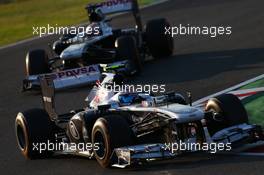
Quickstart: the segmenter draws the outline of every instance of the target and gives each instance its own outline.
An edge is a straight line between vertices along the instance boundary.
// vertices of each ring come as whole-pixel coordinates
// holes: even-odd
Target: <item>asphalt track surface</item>
[[[203,26],[218,25],[229,25],[233,27],[233,32],[231,36],[224,36],[214,39],[209,37],[189,36],[175,37],[175,55],[167,59],[150,61],[145,65],[145,69],[142,75],[133,79],[132,82],[139,83],[165,83],[168,90],[176,90],[182,92],[189,91],[193,92],[194,100],[224,89],[248,79],[264,73],[264,10],[263,12],[264,1],[260,0],[173,0],[163,4],[145,9],[142,12],[143,21],[157,17],[165,17],[169,19],[173,25],[184,24],[190,24]],[[41,107],[39,94],[33,93],[29,93],[23,94],[19,92],[24,71],[24,59],[26,52],[30,49],[47,47],[47,43],[54,40],[54,35],[43,39],[35,40],[31,42],[5,49],[0,50],[0,56],[1,60],[0,69],[1,73],[0,80],[1,84],[0,89],[1,96],[0,101],[0,126],[1,130],[0,135],[1,140],[0,145],[0,174],[7,174],[101,174],[179,174],[183,175],[188,174],[233,174],[255,174],[263,174],[264,170],[264,157],[252,157],[213,155],[202,155],[198,154],[185,156],[172,161],[158,162],[145,166],[129,169],[122,170],[116,169],[103,169],[98,165],[96,161],[77,157],[56,157],[46,160],[27,161],[21,155],[16,146],[14,131],[14,120],[17,112],[33,107]],[[86,96],[87,88],[82,88],[62,93],[61,97],[58,102],[62,110],[66,110],[70,107],[75,107],[83,105],[82,99]],[[119,26],[123,26],[132,22],[124,15],[116,19],[114,23]]]

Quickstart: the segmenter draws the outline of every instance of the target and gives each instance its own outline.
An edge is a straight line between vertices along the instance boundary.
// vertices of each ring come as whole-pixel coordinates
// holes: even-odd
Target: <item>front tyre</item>
[[[214,118],[208,120],[207,123],[208,130],[211,135],[225,128],[240,124],[247,123],[248,123],[248,116],[246,110],[241,102],[238,97],[232,94],[224,94],[219,96],[218,96],[209,100],[206,106],[205,111],[208,111],[214,113]]]
[[[128,60],[129,63],[127,69],[128,69],[128,73],[129,75],[133,75],[135,73],[140,73],[142,70],[142,63],[139,52],[137,46],[135,38],[131,36],[121,36],[123,37],[119,37],[116,41],[117,53],[117,59],[120,60]]]
[[[45,50],[39,49],[37,50],[33,50],[27,53],[26,60],[26,76],[35,75],[41,74],[48,73],[50,72],[48,62],[48,56]]]
[[[132,131],[130,128],[128,123],[124,117],[117,115],[108,115],[108,116],[101,118],[97,119],[93,127],[92,134],[92,141],[93,145],[97,145],[98,143],[98,148],[94,150],[95,157],[98,162],[102,167],[107,168],[105,167],[110,167],[113,161],[114,157],[112,156],[113,154],[114,149],[117,148],[132,145],[134,144],[134,140],[133,138],[134,136]]]
[[[39,109],[32,109],[22,112],[18,113],[18,114],[15,121],[15,128],[16,138],[19,148],[21,152],[26,158],[31,159],[44,158],[48,157],[52,155],[53,151],[48,151],[47,149],[42,151],[38,150],[36,146],[40,146],[41,143],[45,143],[47,147],[47,142],[53,143],[55,140],[55,132],[54,134],[55,125],[50,119],[48,115],[45,110]]]

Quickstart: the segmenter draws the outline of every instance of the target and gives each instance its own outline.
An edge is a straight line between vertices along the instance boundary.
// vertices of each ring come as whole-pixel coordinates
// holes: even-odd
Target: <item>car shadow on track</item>
[[[221,166],[226,166],[228,165],[233,166],[244,163],[249,162],[257,163],[258,162],[263,162],[263,157],[249,156],[245,156],[223,155],[216,154],[196,153],[190,153],[192,154],[182,155],[174,159],[166,160],[155,161],[141,165],[129,167],[125,168],[126,169],[112,168],[104,169],[99,166],[95,159],[90,159],[82,157],[69,155],[57,155],[48,159],[51,160],[56,161],[56,160],[65,162],[70,161],[78,161],[80,166],[85,165],[89,169],[90,166],[98,168],[107,173],[122,173],[120,174],[127,173],[139,173],[139,172],[144,174],[150,172],[158,172],[161,174],[167,174],[167,172],[185,170],[190,170],[199,168],[202,169],[207,169],[208,167]]]
[[[252,48],[248,49],[231,50],[223,51],[217,51],[196,53],[180,55],[174,55],[168,58],[154,59],[149,60],[145,63],[143,72],[139,75],[127,79],[125,83],[140,84],[164,84],[179,83],[198,80],[207,79],[209,78],[225,72],[236,72],[253,69],[264,69],[264,48]],[[66,93],[74,94],[77,92],[88,92],[92,87],[91,85],[59,91],[63,94]],[[34,92],[30,92],[29,95],[40,95],[39,91]]]
[[[131,78],[127,79],[126,83],[133,84],[166,84],[169,90],[176,90],[183,94],[187,91],[192,92],[195,98],[201,97],[205,95],[205,92],[201,94],[201,89],[207,93],[212,93],[207,89],[207,85],[201,85],[204,84],[208,84],[208,87],[217,91],[227,87],[221,87],[224,86],[228,86],[225,81],[242,81],[246,80],[245,77],[250,77],[249,75],[257,76],[262,69],[264,74],[264,48],[248,48],[250,49],[245,49],[222,51],[217,51],[196,53],[180,55],[175,55],[168,58],[158,59],[154,60],[152,59],[146,62],[142,74]],[[88,94],[92,86],[85,86],[61,91],[56,95],[59,103],[67,101],[68,108],[64,104],[60,105],[62,109],[59,108],[58,111],[65,111],[65,109],[79,108],[87,104],[83,101]],[[38,96],[41,94],[37,92],[29,92],[22,96],[28,96],[33,95]],[[197,80],[201,80],[200,85],[194,82]],[[177,87],[171,86],[169,84],[177,84]],[[213,86],[213,83],[218,84]],[[179,83],[182,86],[179,88]],[[219,87],[218,88],[219,84],[223,86]],[[237,80],[239,76],[239,80]]]
[[[125,169],[128,171],[139,171],[143,172],[154,171],[161,171],[167,170],[165,171],[178,170],[194,169],[197,168],[205,169],[209,166],[224,165],[231,165],[244,163],[249,162],[263,162],[263,157],[249,156],[242,156],[220,155],[211,155],[199,153],[194,153],[186,156],[181,156],[177,158],[169,160],[163,160],[150,163],[146,164],[143,166],[132,167],[129,169]]]
[[[237,50],[217,51],[196,53],[181,55],[175,55],[170,57],[157,60],[152,60],[145,64],[143,72],[141,76],[135,77],[133,81],[137,83],[148,83],[152,84],[156,83],[161,84],[177,83],[210,78],[211,77],[224,72],[235,71],[241,71],[249,69],[260,68],[264,68],[264,48],[254,48],[250,49],[241,49]]]

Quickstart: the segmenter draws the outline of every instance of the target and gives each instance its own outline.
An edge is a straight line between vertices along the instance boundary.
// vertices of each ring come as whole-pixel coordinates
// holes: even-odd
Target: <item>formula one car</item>
[[[190,105],[186,104],[188,100],[181,95],[176,93],[168,93],[158,96],[142,93],[124,91],[118,92],[108,87],[116,83],[120,84],[120,79],[112,74],[103,74],[106,76],[99,85],[92,90],[86,100],[89,105],[83,109],[75,110],[65,114],[57,114],[54,101],[54,85],[50,79],[41,79],[44,109],[39,109],[35,108],[18,113],[15,124],[15,128],[18,146],[22,153],[27,158],[32,159],[49,157],[54,153],[79,155],[92,158],[94,157],[102,167],[110,167],[110,166],[123,168],[129,166],[135,165],[158,159],[177,158],[177,156],[188,152],[201,151],[198,146],[205,145],[221,145],[216,151],[230,151],[231,148],[238,148],[246,144],[263,141],[263,131],[260,126],[248,124],[248,116],[243,106],[238,98],[231,94],[226,94],[210,99],[204,109],[193,107],[190,100]],[[188,149],[180,149],[174,146],[181,144],[197,145]],[[56,145],[63,145],[62,148]]]
[[[118,67],[115,71],[124,73],[129,75],[137,73],[142,70],[142,65],[145,60],[146,56],[150,55],[156,58],[160,58],[170,56],[173,52],[173,40],[171,36],[165,34],[165,27],[171,26],[166,19],[155,19],[147,22],[144,30],[139,10],[138,4],[136,0],[131,0],[121,1],[111,0],[104,2],[95,4],[91,4],[86,7],[89,17],[90,24],[85,31],[76,35],[69,33],[64,35],[57,41],[53,44],[52,51],[57,55],[52,58],[48,58],[46,51],[39,49],[30,51],[26,57],[26,78],[23,82],[23,90],[29,90],[40,87],[39,76],[47,75],[55,80],[55,87],[58,89],[92,83],[96,81],[101,73],[104,72],[99,63],[107,64],[112,63],[115,64],[107,67]],[[106,15],[121,12],[132,12],[136,25],[134,28],[122,29],[113,29],[109,23],[111,19],[106,18]],[[120,71],[120,65],[122,68]]]

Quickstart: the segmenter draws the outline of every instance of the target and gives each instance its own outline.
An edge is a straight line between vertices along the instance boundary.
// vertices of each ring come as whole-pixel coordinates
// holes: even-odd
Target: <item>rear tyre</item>
[[[110,167],[112,162],[114,161],[115,157],[112,157],[113,151],[116,147],[117,148],[125,146],[134,145],[135,141],[134,140],[134,135],[131,129],[130,128],[128,123],[124,117],[117,115],[109,115],[103,118],[99,118],[95,123],[92,132],[92,141],[93,145],[98,144],[99,144],[99,149],[95,150],[94,151],[95,157],[100,165],[105,168]]]
[[[54,143],[55,139],[55,136],[54,131],[55,125],[50,119],[48,115],[45,110],[39,109],[32,109],[24,112],[18,113],[18,114],[15,121],[15,129],[17,142],[20,150],[25,157],[29,159],[45,158],[50,156],[53,152],[52,151],[48,151],[47,149],[41,152],[34,147],[37,143],[39,147],[42,142],[46,144],[45,146],[47,147],[47,142]]]
[[[206,106],[205,111],[211,111],[215,113],[221,115],[218,118],[217,115],[213,115],[217,116],[207,121],[208,130],[211,135],[227,127],[228,127],[244,123],[248,123],[248,116],[246,111],[243,105],[237,96],[236,96],[232,94],[224,94],[217,97],[213,98],[209,100]]]
[[[42,74],[47,73],[49,72],[48,57],[48,56],[45,50],[39,49],[37,50],[33,50],[27,53],[26,60],[26,74],[27,76],[34,75]]]
[[[119,60],[123,60],[127,59],[129,62],[127,69],[128,69],[128,74],[132,75],[135,73],[140,73],[142,70],[142,63],[139,52],[137,46],[135,38],[131,36],[121,36],[123,37],[119,37],[116,41],[117,51],[117,56]]]
[[[166,19],[162,18],[163,19],[155,19],[148,22],[147,21],[146,30],[146,40],[147,46],[151,54],[154,58],[159,58],[171,56],[173,53],[174,48],[173,37],[172,39],[171,35],[166,35],[165,32],[165,26],[166,28],[170,27],[170,25],[168,21]]]

